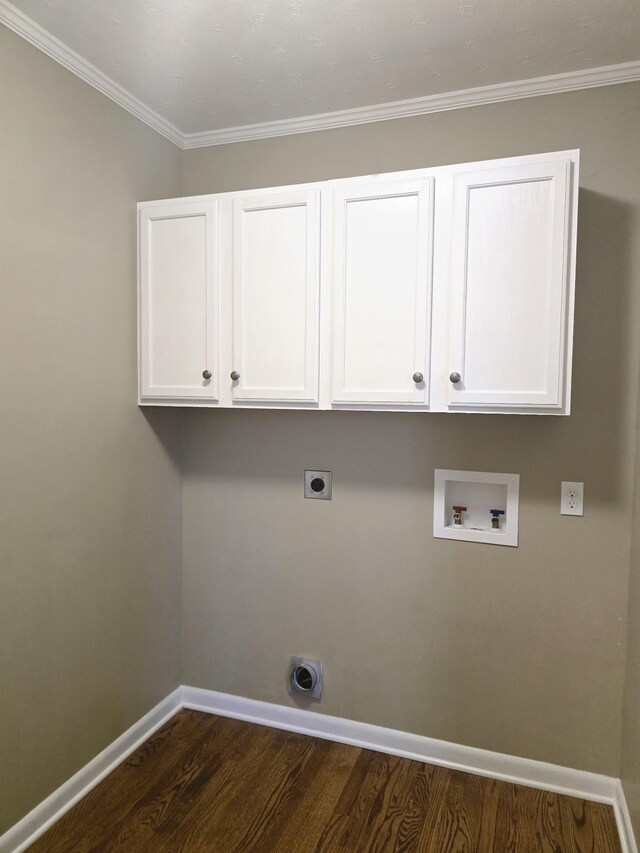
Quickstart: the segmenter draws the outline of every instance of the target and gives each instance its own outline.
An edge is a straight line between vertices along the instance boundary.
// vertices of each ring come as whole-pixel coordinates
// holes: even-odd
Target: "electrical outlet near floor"
[[[561,514],[565,515],[584,516],[584,483],[580,482],[561,482]]]

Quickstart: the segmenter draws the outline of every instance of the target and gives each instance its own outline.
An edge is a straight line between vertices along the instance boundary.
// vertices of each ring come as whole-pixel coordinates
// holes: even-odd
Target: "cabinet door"
[[[320,237],[319,190],[271,194],[259,194],[235,199],[233,206],[233,369],[232,397],[234,401],[245,401],[318,403],[319,293],[319,241]]]
[[[332,402],[340,404],[367,404],[372,407],[392,405],[425,407],[429,401],[429,370],[431,290],[432,206],[432,179],[357,185],[335,189],[334,197],[334,263],[332,381]]]
[[[562,408],[566,369],[568,290],[570,164],[569,160],[482,169],[453,175],[452,289],[449,374],[460,374],[460,382],[450,381],[448,405],[480,409],[537,408]]]
[[[214,201],[190,201],[159,205],[141,205],[139,211],[140,278],[139,295],[140,332],[140,399],[200,400],[214,403],[218,398],[218,344],[217,207]]]

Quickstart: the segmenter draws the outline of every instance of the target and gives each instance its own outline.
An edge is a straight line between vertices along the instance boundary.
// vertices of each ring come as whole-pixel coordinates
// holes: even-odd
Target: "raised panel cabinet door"
[[[139,209],[140,280],[139,292],[140,340],[140,400],[153,399],[183,401],[195,400],[214,402],[218,400],[218,306],[217,207],[215,201],[187,201],[162,205],[141,205]]]
[[[397,405],[427,407],[429,402],[433,207],[433,180],[399,181],[337,188],[334,192],[332,399],[333,404],[352,404],[376,408]]]
[[[568,342],[567,321],[569,286],[571,161],[552,161],[457,173],[453,180],[453,208],[451,314],[448,405],[481,409],[560,409],[564,404]]]
[[[233,206],[233,359],[231,381],[233,402],[250,401],[276,403],[318,404],[319,336],[320,241],[319,190],[261,194],[234,199]]]

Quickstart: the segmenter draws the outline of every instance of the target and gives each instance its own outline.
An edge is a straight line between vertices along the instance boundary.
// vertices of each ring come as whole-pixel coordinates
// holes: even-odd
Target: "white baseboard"
[[[183,706],[190,708],[335,741],[484,776],[591,800],[613,804],[616,798],[616,778],[456,744],[427,737],[291,707],[283,706],[198,688],[183,687]]]
[[[21,853],[27,848],[130,754],[136,749],[182,707],[181,701],[182,689],[178,688],[163,700],[87,764],[4,834],[0,838],[0,853]]]
[[[619,779],[602,775],[480,749],[292,707],[284,706],[204,689],[185,686],[178,688],[0,838],[0,853],[21,853],[176,712],[183,707],[334,741],[571,796],[613,805],[623,853],[638,853],[623,789]]]
[[[638,849],[635,839],[630,815],[621,781],[617,779],[616,788],[616,798],[613,805],[622,849],[622,853],[638,853]]]

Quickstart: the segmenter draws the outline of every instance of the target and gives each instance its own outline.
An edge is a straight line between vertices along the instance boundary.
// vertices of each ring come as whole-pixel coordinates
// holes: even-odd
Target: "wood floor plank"
[[[394,768],[401,759],[379,753],[374,753],[361,786],[350,807],[349,818],[342,836],[337,839],[337,849],[341,851],[351,851],[359,849],[359,845],[369,823],[371,814],[375,807],[380,793],[388,783]]]
[[[349,820],[348,816],[337,812],[334,812],[328,821],[316,845],[314,853],[335,853],[341,849],[339,842],[343,835],[348,825]]]
[[[536,817],[536,832],[540,853],[555,853],[559,850],[564,850],[562,819],[559,797],[556,793],[534,789],[529,789],[535,799],[536,805],[535,811]]]
[[[437,813],[440,791],[443,797],[447,786],[442,784],[445,774],[440,767],[417,762],[417,771],[414,777],[407,804],[395,838],[395,847],[398,853],[403,853],[420,849],[420,840],[425,825],[429,820],[429,815]]]
[[[45,836],[29,847],[30,853],[69,853],[69,838],[73,839],[73,853],[88,853],[94,844],[93,836],[106,834],[113,825],[135,807],[139,800],[145,797],[150,781],[168,771],[179,761],[205,731],[211,732],[215,726],[217,718],[185,710],[178,713],[155,733],[137,750],[111,773],[106,781],[97,786],[84,797],[80,804],[65,814]],[[93,821],[89,832],[78,816],[84,813],[90,813]]]
[[[219,767],[205,767],[206,782],[196,795],[185,799],[181,806],[157,830],[159,836],[154,849],[161,853],[180,853],[178,851],[216,849],[206,845],[218,844],[221,835],[235,824],[246,820],[246,813],[242,808],[243,801],[255,803],[254,789],[256,778],[267,775],[286,743],[287,734],[260,726],[247,726],[244,733],[239,736]]]
[[[360,753],[349,746],[324,740],[320,761],[307,768],[307,777],[300,782],[304,789],[298,803],[289,820],[278,837],[273,839],[275,850],[289,851],[299,849],[303,846],[309,851],[322,849],[326,851],[330,850],[333,833],[330,828],[321,847],[320,843],[331,820],[338,802]],[[313,767],[313,778],[308,770]]]
[[[240,826],[240,832],[223,834],[223,849],[236,853],[247,851],[276,849],[274,840],[284,827],[295,809],[303,792],[298,786],[307,768],[314,765],[314,758],[321,760],[321,753],[325,744],[318,744],[303,737],[296,735],[289,738],[281,753],[278,770],[261,779],[254,796],[254,802],[259,804],[259,808],[245,809],[245,826]]]
[[[423,820],[422,829],[417,846],[418,853],[439,853],[438,840],[436,836],[438,821],[446,799],[451,778],[450,770],[436,766],[430,778],[423,809]]]
[[[360,797],[372,764],[376,756],[375,752],[359,749],[355,763],[337,802],[332,819],[323,832],[316,846],[317,850],[326,853],[332,853],[343,850],[342,842],[349,832],[355,818],[354,814],[356,801]]]
[[[508,783],[499,783],[499,801],[495,821],[495,826],[493,843],[496,850],[501,850],[505,853],[515,853],[529,849],[533,852],[538,850],[535,831],[535,799],[526,787]]]
[[[418,762],[398,759],[392,766],[386,783],[379,791],[373,803],[367,822],[362,828],[358,846],[362,847],[365,840],[371,853],[380,853],[385,850],[396,850],[399,832],[406,812],[409,807],[414,783],[420,766]]]
[[[450,780],[441,810],[435,833],[437,848],[442,853],[471,853],[478,849],[483,797],[487,782],[485,778],[452,770]]]
[[[561,819],[565,830],[563,834],[566,844],[570,845],[571,853],[595,853],[596,849],[595,834],[595,828],[590,817],[590,804],[583,800],[566,796],[560,798],[559,807],[560,805]]]
[[[239,844],[258,812],[266,819],[265,810],[269,808],[268,800],[273,794],[274,787],[280,789],[290,772],[296,773],[300,762],[312,747],[306,738],[255,726],[252,731],[260,730],[260,739],[255,735],[248,743],[243,755],[229,762],[224,771],[228,778],[223,789],[218,789],[213,800],[209,792],[205,792],[195,808],[196,815],[189,813],[180,816],[184,834],[176,848],[170,833],[167,846],[158,847],[159,850],[217,849],[231,851]]]
[[[357,750],[357,757],[354,765],[336,806],[336,813],[344,816],[348,816],[352,813],[356,800],[360,795],[371,766],[377,754],[369,750]]]
[[[588,811],[588,821],[592,823],[593,827],[594,841],[594,851],[598,851],[605,850],[612,853],[622,853],[622,848],[612,808],[607,804],[591,802],[587,801]]]
[[[477,847],[478,850],[493,850],[495,845],[501,796],[504,783],[494,779],[486,779],[481,806],[480,829]]]
[[[178,815],[185,809],[185,805],[196,802],[215,776],[217,784],[224,778],[223,766],[242,746],[249,733],[244,725],[236,721],[222,721],[218,718],[212,718],[211,725],[200,731],[200,736],[169,770],[155,779],[146,792],[122,818],[113,824],[109,832],[104,835],[90,853],[100,853],[106,843],[108,849],[127,851],[153,850],[160,846],[157,836],[166,822],[173,821],[175,826]]]
[[[183,709],[166,724],[35,843],[28,853],[622,853],[612,807],[332,742]]]

